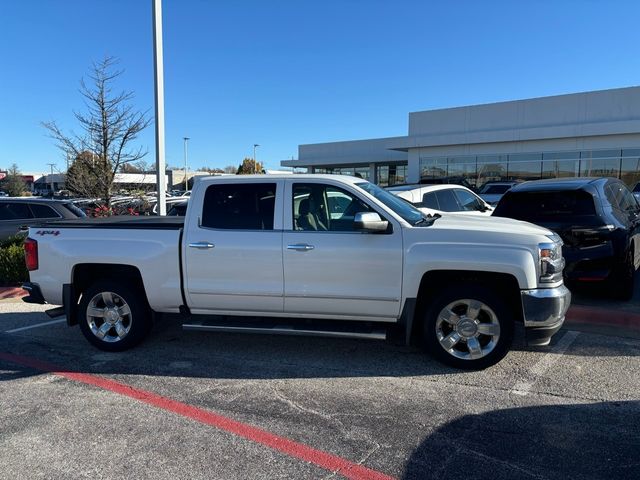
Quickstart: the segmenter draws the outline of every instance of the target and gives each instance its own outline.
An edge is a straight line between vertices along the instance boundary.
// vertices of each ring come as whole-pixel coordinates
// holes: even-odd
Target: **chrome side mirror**
[[[372,212],[359,212],[355,214],[354,221],[354,229],[366,232],[386,232],[390,223],[386,220],[382,220],[378,213]]]

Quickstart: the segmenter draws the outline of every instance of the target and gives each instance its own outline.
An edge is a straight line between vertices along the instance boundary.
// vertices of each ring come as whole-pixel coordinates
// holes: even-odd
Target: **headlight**
[[[558,235],[549,236],[551,242],[547,243],[541,243],[538,245],[539,251],[540,273],[540,283],[554,283],[562,280],[562,274],[565,263],[562,253],[562,241]]]

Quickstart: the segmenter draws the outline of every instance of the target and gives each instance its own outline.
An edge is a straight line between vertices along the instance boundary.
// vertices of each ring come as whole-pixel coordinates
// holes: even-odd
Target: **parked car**
[[[444,176],[446,177],[428,178],[421,178],[418,184],[433,185],[460,185],[465,187],[469,189],[474,192],[477,191],[476,187],[467,180],[467,177],[461,176]]]
[[[3,240],[18,233],[26,227],[46,220],[67,219],[85,217],[85,213],[71,202],[67,200],[57,200],[34,198],[25,198],[3,197],[0,200],[0,240]]]
[[[196,182],[185,217],[116,217],[83,221],[57,221],[30,230],[25,243],[26,261],[30,274],[27,302],[61,304],[50,315],[66,314],[69,325],[78,324],[86,339],[100,349],[119,352],[141,342],[151,328],[152,314],[175,314],[184,321],[183,328],[195,330],[386,339],[406,343],[421,340],[435,357],[455,367],[477,369],[497,363],[509,350],[517,322],[522,322],[530,345],[546,345],[561,327],[572,295],[562,282],[562,257],[560,239],[546,228],[508,219],[443,216],[426,217],[413,206],[377,186],[359,178],[337,175],[207,176]]]
[[[188,205],[188,200],[180,202],[175,203],[174,202],[167,212],[166,216],[185,216]]]
[[[442,185],[404,185],[391,187],[387,187],[386,190],[395,195],[408,201],[424,213],[429,214],[441,213],[471,215],[490,216],[493,211],[492,207],[486,203],[483,199],[467,188],[459,185],[452,185],[444,184]]]
[[[2,191],[0,191],[0,197],[7,197],[9,196],[6,192]]]
[[[505,217],[528,221],[545,227],[557,233],[563,239],[563,254],[567,263],[564,273],[566,281],[589,282],[607,284],[612,294],[620,299],[631,299],[634,287],[634,274],[640,263],[640,207],[635,198],[623,182],[612,178],[570,178],[526,182],[514,187],[506,193],[492,214],[497,217]]]
[[[640,182],[639,182],[637,183],[636,183],[632,191],[632,192],[636,199],[640,202]]]
[[[484,201],[493,206],[495,206],[506,192],[514,186],[520,182],[511,181],[507,182],[490,181],[485,183],[480,189],[478,194]]]

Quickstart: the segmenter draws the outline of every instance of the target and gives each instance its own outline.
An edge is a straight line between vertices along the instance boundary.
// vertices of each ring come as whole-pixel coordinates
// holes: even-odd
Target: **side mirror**
[[[366,232],[386,232],[390,223],[386,220],[382,220],[378,213],[372,212],[359,212],[355,214],[354,223],[354,229]]]

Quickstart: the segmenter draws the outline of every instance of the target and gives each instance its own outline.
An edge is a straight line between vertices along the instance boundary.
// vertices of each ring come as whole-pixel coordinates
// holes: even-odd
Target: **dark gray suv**
[[[45,221],[57,219],[66,219],[82,217],[86,216],[84,212],[68,200],[57,200],[33,198],[29,197],[22,198],[2,197],[0,200],[0,241],[4,240],[18,233],[22,227],[33,225]]]

